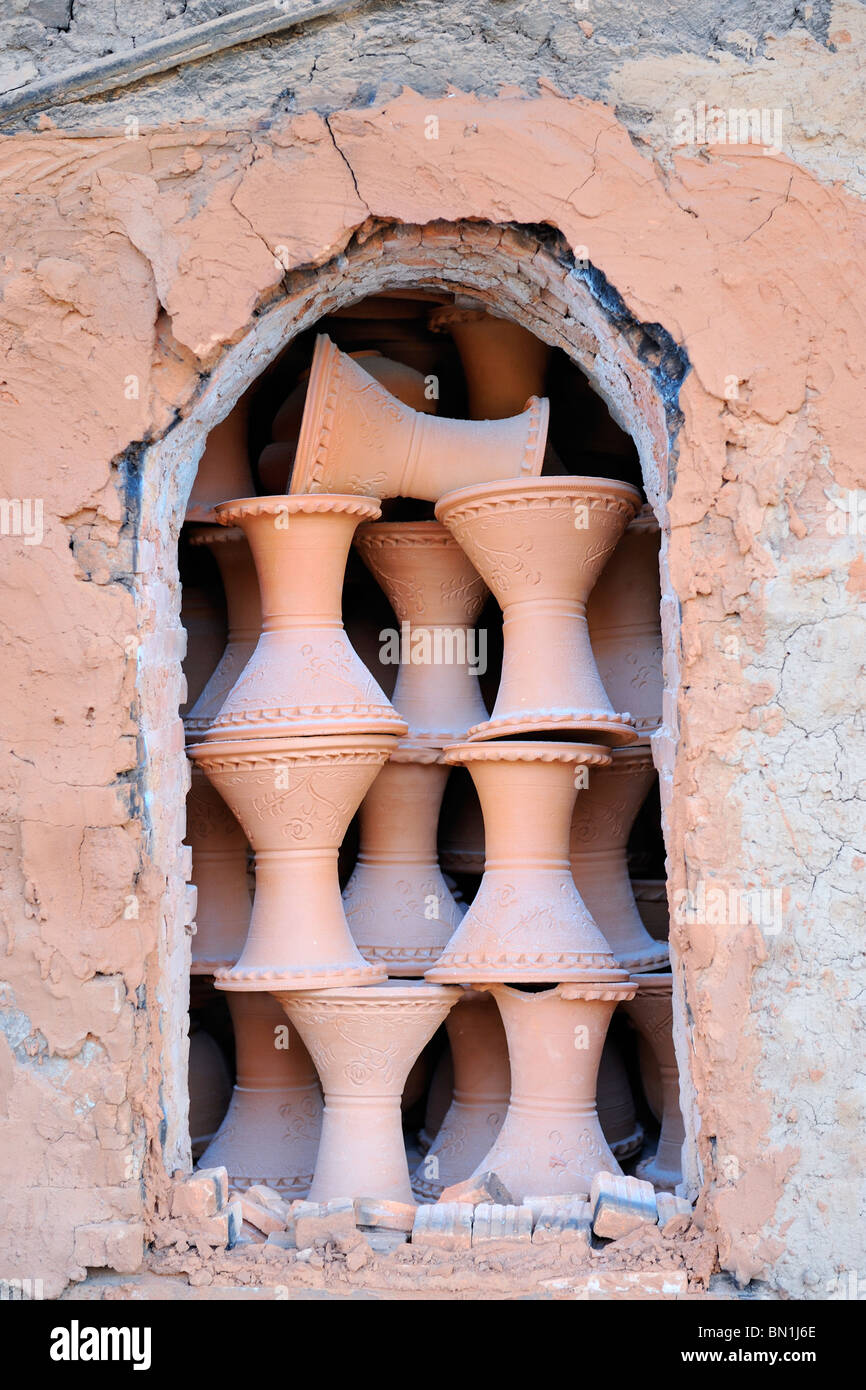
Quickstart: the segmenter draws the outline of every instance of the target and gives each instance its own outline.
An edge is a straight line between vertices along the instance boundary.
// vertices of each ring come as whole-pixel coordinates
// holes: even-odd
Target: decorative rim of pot
[[[634,975],[642,979],[659,968],[669,964],[669,947],[667,941],[655,941],[652,949],[648,948],[634,954],[614,952],[617,961]]]
[[[359,526],[354,538],[354,545],[359,549],[366,547],[390,548],[422,544],[427,547],[436,546],[462,551],[455,537],[440,521],[430,519],[411,521],[366,522]]]
[[[649,740],[643,739],[633,744],[612,748],[610,769],[611,773],[629,773],[635,770],[654,770],[654,765],[651,746]]]
[[[442,746],[431,747],[426,743],[416,744],[406,739],[401,739],[389,759],[391,763],[425,765],[443,764]]]
[[[234,964],[238,957],[212,957],[208,956],[198,959],[192,958],[190,966],[190,974],[194,976],[214,975],[219,970],[229,970]]]
[[[660,526],[650,503],[646,501],[627,528],[630,533],[653,533],[660,536]]]
[[[262,967],[239,970],[235,967],[214,973],[214,984],[217,989],[228,991],[273,993],[279,999],[279,992],[322,990],[329,994],[334,990],[345,987],[378,985],[386,981],[386,971],[374,963],[357,966],[346,963],[327,967],[322,966],[284,971]]]
[[[493,959],[450,951],[446,947],[434,967],[424,973],[427,981],[470,986],[477,984],[479,988],[511,987],[523,984],[550,984],[551,990],[567,984],[582,991],[578,998],[631,999],[637,989],[627,969],[619,965],[612,953],[538,951],[533,957],[522,951],[509,961],[503,953]],[[629,991],[624,994],[609,994],[610,989]],[[599,993],[586,994],[587,990],[603,991]]]
[[[371,522],[381,515],[380,500],[371,496],[321,492],[322,493],[276,494],[236,499],[219,503],[214,510],[220,525],[231,526],[249,517],[291,514],[319,514],[328,513],[357,515]]]
[[[650,995],[669,995],[672,991],[673,974],[668,972],[654,972],[636,974],[633,981],[638,987],[638,993],[645,996]]]
[[[226,542],[247,540],[242,528],[216,522],[211,525],[197,524],[189,529],[188,539],[190,546],[209,546]]]
[[[606,509],[627,512],[632,520],[643,504],[639,490],[625,481],[592,476],[565,475],[496,480],[457,489],[442,496],[435,505],[436,520],[444,521],[447,515],[449,524],[462,519],[461,512],[467,518],[480,511],[493,511],[521,503],[527,506],[545,506],[574,498],[590,504],[596,503]]]
[[[494,992],[507,990],[510,997],[517,999],[528,1005],[548,999],[555,994],[564,999],[577,999],[593,1002],[619,1002],[631,1000],[636,992],[636,985],[634,980],[627,978],[622,980],[597,978],[584,981],[560,981],[549,990],[526,992],[505,981],[479,987]]]
[[[449,1003],[449,1007],[458,1001],[462,991],[459,986],[441,985],[423,980],[388,979],[376,984],[354,987],[350,986],[292,991],[287,1002],[294,1006],[303,1005],[312,1008],[327,1005],[343,1008],[355,1008],[358,1003],[374,1002],[381,1006],[388,1003],[396,1008],[403,1008],[408,1003],[430,1007]],[[278,991],[274,991],[276,998],[283,1002]]]
[[[302,765],[315,761],[337,763],[385,763],[395,750],[398,742],[397,735],[378,733],[347,733],[296,735],[282,737],[211,740],[189,745],[186,750],[188,756],[207,770],[228,770],[277,766],[293,762]]]
[[[595,766],[607,766],[612,762],[611,751],[597,743],[527,741],[486,743],[460,742],[449,745],[443,750],[443,761],[450,765],[464,765],[472,762],[489,761],[567,763]]]
[[[606,744],[614,747],[633,744],[638,739],[633,716],[627,712],[615,715],[613,711],[542,709],[491,719],[471,727],[467,732],[467,739],[473,741],[497,740],[508,734],[530,734],[560,729],[591,732]]]

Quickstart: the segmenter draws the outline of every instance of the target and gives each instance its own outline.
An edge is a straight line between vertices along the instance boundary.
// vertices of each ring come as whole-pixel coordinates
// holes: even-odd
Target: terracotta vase
[[[679,1076],[673,1040],[672,999],[672,975],[659,973],[642,975],[635,982],[638,987],[635,997],[626,1004],[626,1012],[653,1051],[661,1077],[662,1107],[661,1130],[656,1154],[638,1164],[637,1174],[661,1189],[672,1190],[682,1181],[682,1146],[685,1134],[679,1099]]]
[[[475,1172],[495,1171],[518,1203],[530,1194],[587,1196],[596,1172],[621,1172],[602,1131],[596,1108],[597,1074],[606,1033],[617,1003],[634,995],[634,983],[563,985],[541,992],[527,992],[500,985],[491,987],[504,1021],[511,1071],[511,1097],[503,1126],[491,1150],[478,1162]]]
[[[287,491],[301,427],[310,373],[307,369],[275,415],[272,427],[272,443],[264,449],[259,459],[259,477],[263,490],[274,492]],[[425,376],[413,368],[388,358],[373,349],[348,353],[350,357],[361,364],[362,368],[400,402],[423,414],[437,414],[437,401],[427,397]]]
[[[197,889],[196,928],[191,947],[191,973],[210,974],[233,965],[243,949],[249,927],[252,904],[248,881],[248,848],[246,836],[230,810],[202,770],[194,765],[191,770],[191,784],[187,799],[187,841],[192,850],[192,882]]]
[[[232,1085],[227,1062],[220,1046],[207,1031],[199,1027],[191,1027],[189,1038],[188,1085],[189,1091],[189,1125],[191,1146],[194,1160],[212,1140],[225,1114],[230,1101]]]
[[[429,322],[434,331],[446,331],[451,334],[459,353],[467,387],[470,418],[477,420],[498,419],[518,414],[529,397],[543,395],[551,348],[527,329],[509,319],[495,317],[479,308],[453,306],[440,306],[431,313]]]
[[[477,480],[538,475],[543,463],[548,421],[548,401],[532,398],[521,414],[500,422],[478,422],[430,417],[405,406],[322,334],[317,339],[290,489],[293,494],[331,492],[371,495],[382,498],[400,496],[436,501],[443,493]]]
[[[667,944],[654,941],[645,930],[635,901],[628,872],[627,846],[630,830],[656,776],[649,746],[613,749],[610,765],[591,771],[587,786],[578,792],[572,818],[570,844],[571,868],[578,891],[620,964],[629,971],[647,971],[664,965],[668,959]]]
[[[248,739],[346,732],[405,734],[406,727],[349,643],[341,619],[342,580],[351,540],[358,522],[379,515],[378,502],[367,497],[290,497],[247,498],[220,506],[216,514],[225,525],[240,524],[249,539],[259,579],[263,618],[261,635],[254,652],[204,735],[212,739]]]
[[[484,817],[487,852],[485,872],[478,892],[452,939],[425,978],[445,983],[514,981],[519,983],[626,979],[575,888],[568,859],[568,833],[576,793],[575,778],[609,761],[609,752],[595,745],[519,741],[487,744],[460,744],[445,751],[445,762],[468,765],[478,790]]]
[[[193,485],[186,513],[187,521],[211,522],[215,520],[214,510],[218,504],[232,498],[251,496],[255,489],[250,468],[247,439],[250,401],[248,392],[243,396],[225,419],[209,432]]]
[[[183,663],[183,673],[186,681],[187,699],[180,707],[181,716],[193,707],[205,685],[219,662],[226,645],[226,614],[207,587],[184,582],[182,590],[181,607],[181,622],[187,634],[187,648]]]
[[[469,731],[469,738],[489,738],[541,731],[569,729],[588,731],[596,739],[614,744],[633,742],[636,737],[630,712],[614,708],[603,686],[594,661],[585,614],[586,599],[602,567],[640,503],[640,494],[628,484],[602,479],[576,477],[544,478],[469,487],[442,498],[436,508],[436,517],[450,529],[502,607],[504,651],[501,681],[492,716]]]
[[[407,1203],[413,1202],[401,1124],[401,1094],[412,1064],[459,996],[459,991],[416,982],[391,981],[381,986],[276,994],[303,1039],[317,1068],[326,1097],[320,1145],[310,1199],[320,1203],[335,1198],[377,1197]]]
[[[620,1048],[614,1036],[609,1033],[605,1041],[599,1068],[597,1087],[597,1109],[602,1130],[612,1153],[619,1163],[634,1156],[643,1147],[644,1129],[637,1119],[634,1098]]]
[[[391,977],[420,976],[438,957],[463,917],[437,864],[436,838],[439,810],[449,770],[435,750],[397,748],[373,783],[360,809],[360,845],[356,866],[343,894],[344,909],[354,940],[365,959],[382,967]]]
[[[669,934],[669,911],[666,880],[646,879],[631,879],[631,884],[637,908],[647,932],[655,941],[667,941]]]
[[[468,728],[487,717],[477,675],[483,654],[474,627],[488,591],[451,534],[436,521],[362,525],[357,531],[354,544],[391,603],[400,625],[398,646],[399,668],[391,703],[409,725],[409,740],[423,747],[441,747],[465,737]]]
[[[387,736],[343,735],[243,740],[195,744],[187,752],[212,782],[242,826],[256,854],[256,890],[248,934],[241,957],[232,968],[214,971],[217,988],[238,990],[302,989],[383,981],[385,968],[364,962],[351,937],[341,902],[338,874],[338,850],[350,820],[397,741]]]
[[[318,1079],[307,1050],[277,1002],[267,993],[234,993],[229,998],[236,1045],[237,1079],[227,1112],[217,1134],[199,1161],[202,1168],[225,1166],[231,1187],[240,1190],[263,1182],[289,1199],[305,1196],[310,1187],[319,1141],[323,1105]]]
[[[190,545],[209,549],[217,561],[224,588],[228,623],[227,643],[219,660],[184,719],[187,737],[198,738],[209,729],[226,698],[254,652],[261,630],[261,611],[258,582],[252,555],[246,538],[240,528],[195,527],[190,534]]]
[[[436,1201],[444,1188],[468,1178],[493,1144],[503,1124],[509,1101],[510,1077],[507,1042],[499,1010],[492,996],[475,990],[465,990],[445,1021],[453,1062],[454,1087],[452,1100],[435,1138],[413,1177],[413,1191],[420,1201]]]
[[[639,734],[646,737],[661,725],[663,689],[659,562],[660,531],[652,509],[646,504],[627,528],[589,596],[587,616],[592,647],[603,684],[615,708],[626,708],[633,714]]]
[[[439,861],[444,873],[481,875],[484,869],[485,857],[484,825],[480,802],[470,774],[466,768],[453,767],[445,790],[439,828]]]
[[[417,1144],[421,1153],[427,1152],[437,1136],[453,1098],[454,1072],[450,1047],[446,1047],[440,1055],[435,1067],[429,1087],[423,1127],[417,1136]]]

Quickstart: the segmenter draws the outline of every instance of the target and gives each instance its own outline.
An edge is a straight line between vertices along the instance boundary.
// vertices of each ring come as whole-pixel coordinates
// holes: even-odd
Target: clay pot
[[[637,1120],[634,1099],[620,1048],[614,1036],[609,1033],[605,1041],[598,1073],[597,1090],[597,1109],[602,1130],[613,1155],[620,1163],[640,1152],[644,1139],[643,1127]]]
[[[493,1144],[503,1124],[509,1100],[510,1078],[507,1042],[499,1010],[492,995],[471,990],[463,992],[445,1022],[453,1061],[454,1089],[450,1106],[428,1151],[413,1177],[413,1190],[420,1201],[436,1201],[444,1188],[468,1178]]]
[[[421,1153],[427,1153],[438,1134],[453,1097],[454,1071],[450,1047],[446,1047],[440,1055],[434,1070],[428,1093],[423,1129],[417,1134],[417,1144]]]
[[[650,507],[645,505],[628,527],[591,592],[587,606],[587,618],[593,652],[603,684],[615,708],[626,708],[633,714],[638,733],[645,737],[661,725],[663,687],[660,606],[659,550],[660,536],[658,524]]]
[[[237,1080],[227,1112],[218,1132],[200,1160],[201,1168],[225,1166],[231,1186],[239,1191],[261,1182],[277,1190],[289,1200],[306,1195],[311,1183],[320,1134],[323,1105],[317,1077],[306,1048],[276,1001],[266,993],[234,993],[228,997],[236,1042]]]
[[[651,937],[657,941],[667,941],[669,934],[669,911],[666,880],[632,879],[631,884],[637,908],[644,926]]]
[[[197,738],[207,731],[254,651],[261,631],[261,611],[258,582],[252,555],[246,538],[240,528],[195,527],[190,534],[190,545],[207,547],[216,558],[224,588],[228,621],[227,643],[219,660],[184,719],[187,736]]]
[[[278,492],[287,490],[300,432],[310,373],[307,369],[275,415],[272,427],[272,443],[261,453],[258,469],[262,488],[267,491]],[[421,414],[436,414],[438,402],[427,398],[424,375],[411,367],[392,360],[373,349],[348,353],[353,360],[360,362],[364,370],[398,400]]]
[[[470,418],[475,420],[498,419],[518,414],[529,397],[543,395],[551,348],[522,326],[509,319],[495,317],[479,308],[465,308],[454,305],[437,308],[431,313],[429,321],[431,329],[450,332],[458,350],[467,386]]]
[[[194,705],[221,658],[226,644],[226,627],[225,614],[208,589],[194,584],[183,583],[181,602],[181,622],[187,634],[187,648],[183,663],[183,671],[187,688],[187,700],[179,707],[182,715]]]
[[[187,521],[211,522],[215,520],[214,510],[218,504],[232,498],[249,496],[255,492],[249,461],[247,438],[250,401],[248,392],[243,396],[225,419],[209,432],[193,485],[186,513]]]
[[[192,850],[192,882],[197,889],[196,930],[192,938],[191,969],[192,974],[210,974],[233,965],[243,949],[249,926],[252,902],[248,882],[248,846],[245,834],[218,792],[198,766],[191,768],[191,784],[187,799],[187,841]]]
[[[480,875],[484,872],[485,854],[484,826],[480,802],[469,772],[464,768],[454,767],[451,773],[443,799],[439,831],[439,861],[444,873]]]
[[[352,940],[342,907],[337,867],[339,847],[351,818],[397,741],[387,736],[346,735],[244,740],[195,744],[187,752],[213,783],[242,826],[256,854],[256,891],[247,939],[241,957],[231,969],[214,971],[217,988],[238,990],[299,989],[332,985],[372,983],[386,978],[384,968],[364,962]]]
[[[248,739],[331,733],[406,733],[406,727],[349,643],[341,619],[342,580],[351,540],[358,522],[379,515],[379,504],[372,498],[324,496],[284,497],[247,498],[219,506],[216,514],[225,525],[240,524],[249,539],[259,578],[263,617],[262,632],[256,648],[207,731],[207,739]]]
[[[635,902],[628,871],[627,846],[630,830],[656,776],[649,746],[643,745],[613,750],[610,765],[591,771],[587,786],[578,792],[572,818],[570,842],[571,868],[578,891],[620,964],[629,971],[645,971],[665,965],[668,959],[668,946],[653,940],[645,930]]]
[[[360,844],[356,866],[342,896],[349,928],[362,955],[394,977],[419,976],[435,962],[463,916],[440,871],[436,853],[436,836],[440,804],[449,771],[436,751],[397,748],[368,791],[360,810]]]
[[[665,1190],[674,1190],[682,1180],[682,1146],[685,1134],[679,1099],[679,1076],[673,1040],[672,999],[672,975],[659,973],[642,975],[634,982],[638,985],[637,994],[625,1006],[628,1015],[653,1051],[660,1072],[662,1095],[662,1122],[656,1154],[638,1164],[636,1171],[638,1176]]]
[[[402,404],[324,335],[318,336],[290,488],[292,494],[338,492],[385,497],[402,496],[434,501],[445,492],[475,480],[538,475],[543,463],[548,420],[548,401],[531,399],[522,414],[501,422],[473,422],[425,416]]]
[[[401,1124],[401,1094],[412,1063],[439,1026],[458,997],[460,991],[414,982],[391,981],[381,986],[276,994],[300,1033],[318,1070],[326,1098],[320,1145],[310,1200],[322,1202],[338,1197],[378,1197],[406,1203],[413,1202]]]
[[[568,859],[568,836],[576,789],[576,773],[608,763],[610,754],[596,745],[514,741],[488,744],[461,744],[444,751],[445,762],[468,765],[482,803],[487,849],[486,868],[478,893],[442,955],[425,978],[441,982],[560,982],[566,980],[620,980],[626,978],[575,888]]]
[[[189,1038],[188,1084],[189,1092],[189,1123],[191,1146],[194,1158],[204,1150],[211,1141],[226,1113],[230,1100],[232,1088],[228,1066],[221,1048],[214,1038],[203,1028],[191,1028]]]
[[[392,698],[393,706],[409,725],[409,740],[423,747],[440,747],[464,737],[469,727],[487,718],[476,672],[482,651],[475,642],[474,625],[488,591],[451,534],[436,521],[361,525],[355,537],[356,548],[388,598],[400,623],[398,675]]]
[[[606,1032],[617,1003],[634,995],[633,982],[618,984],[560,985],[544,992],[525,992],[497,984],[490,989],[500,1008],[507,1036],[511,1073],[511,1096],[504,1124],[490,1151],[478,1162],[475,1172],[495,1171],[518,1203],[531,1194],[588,1196],[594,1175],[601,1171],[617,1174],[621,1171],[605,1139],[596,1110],[596,1080]]]
[[[504,651],[501,681],[492,716],[469,731],[469,738],[489,738],[539,731],[571,729],[588,731],[595,739],[614,744],[634,742],[635,736],[631,714],[614,708],[603,686],[594,661],[585,614],[586,599],[602,567],[640,503],[640,494],[628,484],[602,479],[576,477],[544,478],[469,487],[442,498],[436,508],[436,517],[450,529],[502,607]]]

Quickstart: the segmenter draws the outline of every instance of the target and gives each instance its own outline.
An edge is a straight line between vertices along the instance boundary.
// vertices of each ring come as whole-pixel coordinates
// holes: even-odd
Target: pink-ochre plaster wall
[[[662,160],[638,149],[607,107],[542,89],[539,96],[421,98],[408,90],[387,106],[229,131],[183,128],[82,138],[49,130],[0,144],[4,197],[0,317],[3,498],[42,499],[44,539],[0,535],[3,659],[0,932],[0,1276],[40,1277],[56,1293],[92,1259],[92,1223],[125,1222],[140,1248],[174,1168],[188,1162],[181,1098],[185,1042],[176,1014],[188,953],[188,857],[179,853],[186,775],[178,711],[182,646],[173,548],[197,454],[182,420],[216,422],[279,343],[257,346],[280,304],[285,273],[324,266],[338,296],[342,252],[371,218],[402,223],[548,224],[603,273],[635,319],[662,326],[689,356],[673,459],[667,464],[657,402],[646,389],[645,459],[648,490],[665,529],[666,723],[655,744],[665,800],[671,894],[715,886],[776,891],[783,908],[762,924],[675,922],[672,933],[684,1106],[691,1139],[687,1181],[726,1268],[789,1292],[817,1292],[864,1256],[855,1211],[863,1180],[863,1094],[857,1084],[860,900],[866,854],[858,786],[866,542],[831,499],[862,501],[864,212],[858,200],[780,156],[733,145]],[[578,334],[568,297],[539,278],[539,293],[561,343]],[[405,283],[407,237],[395,238],[393,284]],[[473,285],[485,284],[484,246],[471,254]],[[625,422],[631,405],[613,384],[608,399]],[[499,261],[491,254],[487,297],[496,303]],[[114,1264],[135,1267],[129,1242]]]

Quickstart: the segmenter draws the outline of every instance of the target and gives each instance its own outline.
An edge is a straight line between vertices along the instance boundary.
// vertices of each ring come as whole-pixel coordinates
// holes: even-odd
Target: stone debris
[[[503,1241],[531,1243],[532,1235],[532,1211],[528,1206],[522,1205],[483,1203],[475,1207],[471,1239],[473,1248]]]
[[[438,1199],[439,1203],[452,1203],[469,1204],[474,1207],[483,1204],[493,1204],[507,1206],[514,1205],[513,1197],[495,1172],[486,1172],[445,1188]]]
[[[441,1202],[431,1205],[423,1205],[418,1208],[412,1232],[412,1245],[449,1251],[467,1250],[471,1248],[472,1239],[473,1205],[466,1202]]]
[[[244,1195],[254,1202],[266,1208],[282,1218],[284,1227],[291,1223],[291,1205],[274,1189],[262,1184],[257,1184],[249,1187]]]
[[[417,1211],[416,1205],[375,1198],[357,1198],[354,1204],[356,1224],[362,1227],[374,1227],[392,1231],[411,1232]]]
[[[555,1243],[584,1246],[589,1251],[591,1228],[591,1206],[585,1198],[549,1198],[540,1200],[539,1205],[533,1207],[534,1221],[532,1240],[533,1245]]]
[[[288,1250],[294,1250],[296,1246],[294,1235],[285,1229],[278,1231],[273,1231],[267,1235],[266,1245],[276,1247]]]
[[[286,1230],[286,1219],[275,1211],[251,1199],[248,1193],[239,1193],[237,1199],[240,1205],[244,1221],[266,1236],[273,1232]]]
[[[349,1198],[336,1198],[324,1204],[300,1201],[292,1204],[296,1244],[301,1249],[329,1241],[336,1241],[354,1234],[356,1229],[354,1202]]]
[[[409,1240],[409,1233],[405,1231],[390,1229],[383,1227],[373,1227],[361,1226],[360,1231],[370,1247],[376,1253],[388,1255],[394,1250],[406,1244]]]
[[[692,1204],[687,1200],[665,1191],[659,1191],[656,1195],[659,1227],[664,1228],[668,1222],[683,1217],[692,1217]]]
[[[215,1217],[227,1205],[229,1193],[228,1175],[224,1167],[199,1170],[188,1176],[177,1175],[172,1194],[171,1212],[174,1217],[190,1219]]]
[[[651,1183],[633,1177],[619,1176],[604,1172],[598,1172],[593,1179],[590,1196],[593,1232],[600,1238],[615,1239],[628,1234],[644,1225],[656,1225],[658,1218],[655,1191]]]

